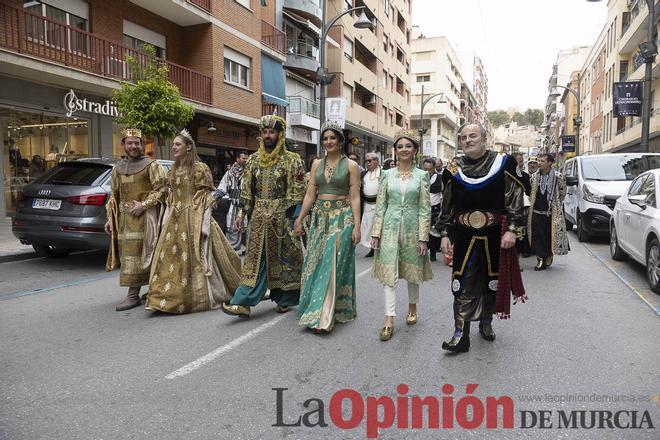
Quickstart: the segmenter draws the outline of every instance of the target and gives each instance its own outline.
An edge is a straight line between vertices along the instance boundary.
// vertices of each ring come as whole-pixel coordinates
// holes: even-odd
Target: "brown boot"
[[[116,306],[116,311],[123,311],[131,309],[140,305],[141,304],[139,296],[140,287],[129,287],[127,295],[125,299]]]

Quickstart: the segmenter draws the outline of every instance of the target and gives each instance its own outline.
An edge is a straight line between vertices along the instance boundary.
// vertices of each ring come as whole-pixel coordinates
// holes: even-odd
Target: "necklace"
[[[341,160],[341,156],[340,159],[336,161],[332,166],[328,165],[327,161],[327,157],[324,161],[324,165],[325,169],[324,169],[326,176],[326,182],[330,182],[331,180],[339,160]]]
[[[403,181],[407,181],[411,179],[413,174],[413,169],[411,168],[410,170],[406,171],[402,171],[398,165],[397,168],[397,176],[399,180]]]

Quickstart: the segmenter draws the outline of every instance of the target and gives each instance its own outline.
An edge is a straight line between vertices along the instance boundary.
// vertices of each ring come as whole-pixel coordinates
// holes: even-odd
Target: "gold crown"
[[[283,131],[286,127],[286,120],[281,117],[277,115],[266,115],[261,118],[259,127],[263,130],[264,129],[271,128],[275,129],[279,131]]]
[[[142,138],[142,135],[141,130],[134,128],[126,128],[122,130],[122,136],[123,138],[130,137],[135,137]]]
[[[412,141],[416,144],[419,145],[420,137],[419,139],[419,134],[417,131],[409,129],[403,129],[396,133],[394,140],[394,144],[396,144],[400,139],[405,138],[406,138]]]

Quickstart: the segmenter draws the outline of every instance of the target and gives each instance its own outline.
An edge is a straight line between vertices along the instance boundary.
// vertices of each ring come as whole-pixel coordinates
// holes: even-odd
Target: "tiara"
[[[415,143],[419,144],[420,139],[419,138],[419,134],[417,131],[409,129],[405,129],[398,132],[397,132],[394,139],[394,143],[396,144],[400,139],[405,138],[409,139]]]
[[[184,128],[184,130],[183,128],[179,134],[180,135],[189,139],[193,139],[192,136],[188,130]]]
[[[142,134],[141,130],[134,128],[127,128],[122,130],[122,136],[123,138],[130,137],[135,137],[142,138]]]
[[[331,130],[336,131],[340,133],[343,133],[343,128],[337,121],[333,120],[328,120],[321,125],[320,132],[322,133],[326,130]]]
[[[273,128],[281,132],[286,126],[286,120],[281,117],[277,115],[266,115],[261,118],[259,127],[262,129]]]

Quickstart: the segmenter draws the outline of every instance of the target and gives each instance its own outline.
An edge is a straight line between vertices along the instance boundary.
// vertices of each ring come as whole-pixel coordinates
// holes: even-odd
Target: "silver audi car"
[[[110,195],[110,183],[111,171],[116,161],[102,158],[89,158],[68,162],[62,162],[48,171],[33,182],[25,186],[19,196],[15,215],[12,222],[12,233],[24,244],[32,245],[38,255],[49,257],[65,256],[76,250],[109,249],[109,236],[103,231],[106,220],[105,205]],[[172,167],[173,161],[157,160],[167,171]]]

